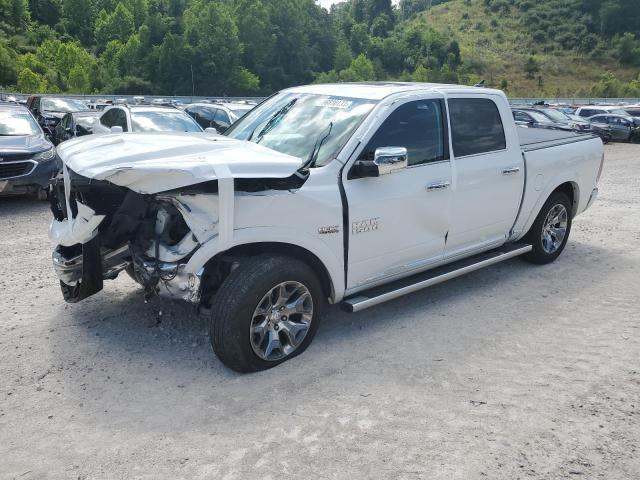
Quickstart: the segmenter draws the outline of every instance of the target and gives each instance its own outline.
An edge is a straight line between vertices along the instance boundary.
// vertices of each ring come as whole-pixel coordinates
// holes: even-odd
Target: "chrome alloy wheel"
[[[568,212],[564,205],[560,204],[557,204],[550,210],[545,220],[542,231],[542,244],[544,251],[548,254],[553,254],[561,247],[566,235],[568,224]]]
[[[250,330],[250,340],[253,351],[261,358],[268,361],[278,361],[294,352],[303,342],[309,330],[313,316],[313,300],[309,289],[303,284],[294,281],[282,282],[270,290],[260,301],[253,314]]]

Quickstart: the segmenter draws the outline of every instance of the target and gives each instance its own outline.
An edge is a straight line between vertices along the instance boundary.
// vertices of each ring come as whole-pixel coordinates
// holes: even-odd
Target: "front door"
[[[449,98],[448,102],[451,127],[454,187],[451,209],[451,220],[445,253],[447,257],[461,256],[502,244],[506,239],[515,221],[522,196],[524,181],[524,162],[517,137],[513,128],[506,135],[502,119],[512,125],[511,116],[505,102],[494,102],[499,98],[488,95],[479,99],[477,95],[472,97]],[[501,104],[504,110],[498,109]]]
[[[397,106],[382,123],[359,154],[358,159],[373,160],[375,149],[382,147],[406,147],[408,152],[408,168],[374,178],[350,178],[346,168],[343,180],[349,208],[349,225],[345,226],[348,230],[349,240],[347,288],[351,290],[359,289],[425,269],[442,258],[448,226],[451,195],[451,168],[449,157],[446,112],[443,99],[428,99],[408,101]]]

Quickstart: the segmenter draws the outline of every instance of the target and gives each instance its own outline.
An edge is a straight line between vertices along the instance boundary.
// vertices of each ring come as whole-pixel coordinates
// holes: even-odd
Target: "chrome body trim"
[[[521,247],[508,252],[501,253],[495,256],[464,267],[453,270],[427,279],[371,298],[361,295],[345,300],[343,303],[349,310],[354,313],[385,302],[428,287],[463,275],[500,262],[516,257],[531,251],[532,245],[525,245]]]
[[[4,161],[0,163],[0,165],[5,165],[23,163],[30,163],[33,165],[31,169],[26,173],[20,175],[8,177],[0,177],[0,180],[6,180],[24,177],[29,175],[33,173],[38,164],[39,163],[33,160],[20,160],[18,161]]]

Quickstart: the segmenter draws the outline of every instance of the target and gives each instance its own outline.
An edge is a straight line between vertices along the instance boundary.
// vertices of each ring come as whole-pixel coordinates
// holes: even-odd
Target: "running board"
[[[352,297],[345,299],[341,305],[348,311],[354,313],[365,309],[405,295],[495,264],[521,255],[531,251],[533,246],[522,244],[512,244],[506,246],[427,271],[419,274],[359,293]]]

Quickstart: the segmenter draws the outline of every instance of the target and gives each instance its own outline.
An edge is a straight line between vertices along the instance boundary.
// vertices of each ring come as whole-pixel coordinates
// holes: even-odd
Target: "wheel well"
[[[571,182],[565,182],[557,187],[552,193],[552,194],[559,191],[564,193],[568,196],[572,203],[572,217],[574,217],[577,211],[579,198],[579,194],[578,187],[575,183]]]
[[[333,296],[334,290],[332,281],[328,271],[320,259],[310,251],[296,245],[276,242],[260,242],[255,243],[239,245],[217,255],[207,262],[203,279],[203,288],[202,297],[204,301],[212,296],[233,268],[233,264],[243,257],[272,253],[292,257],[302,261],[311,267],[318,276],[327,299]]]

